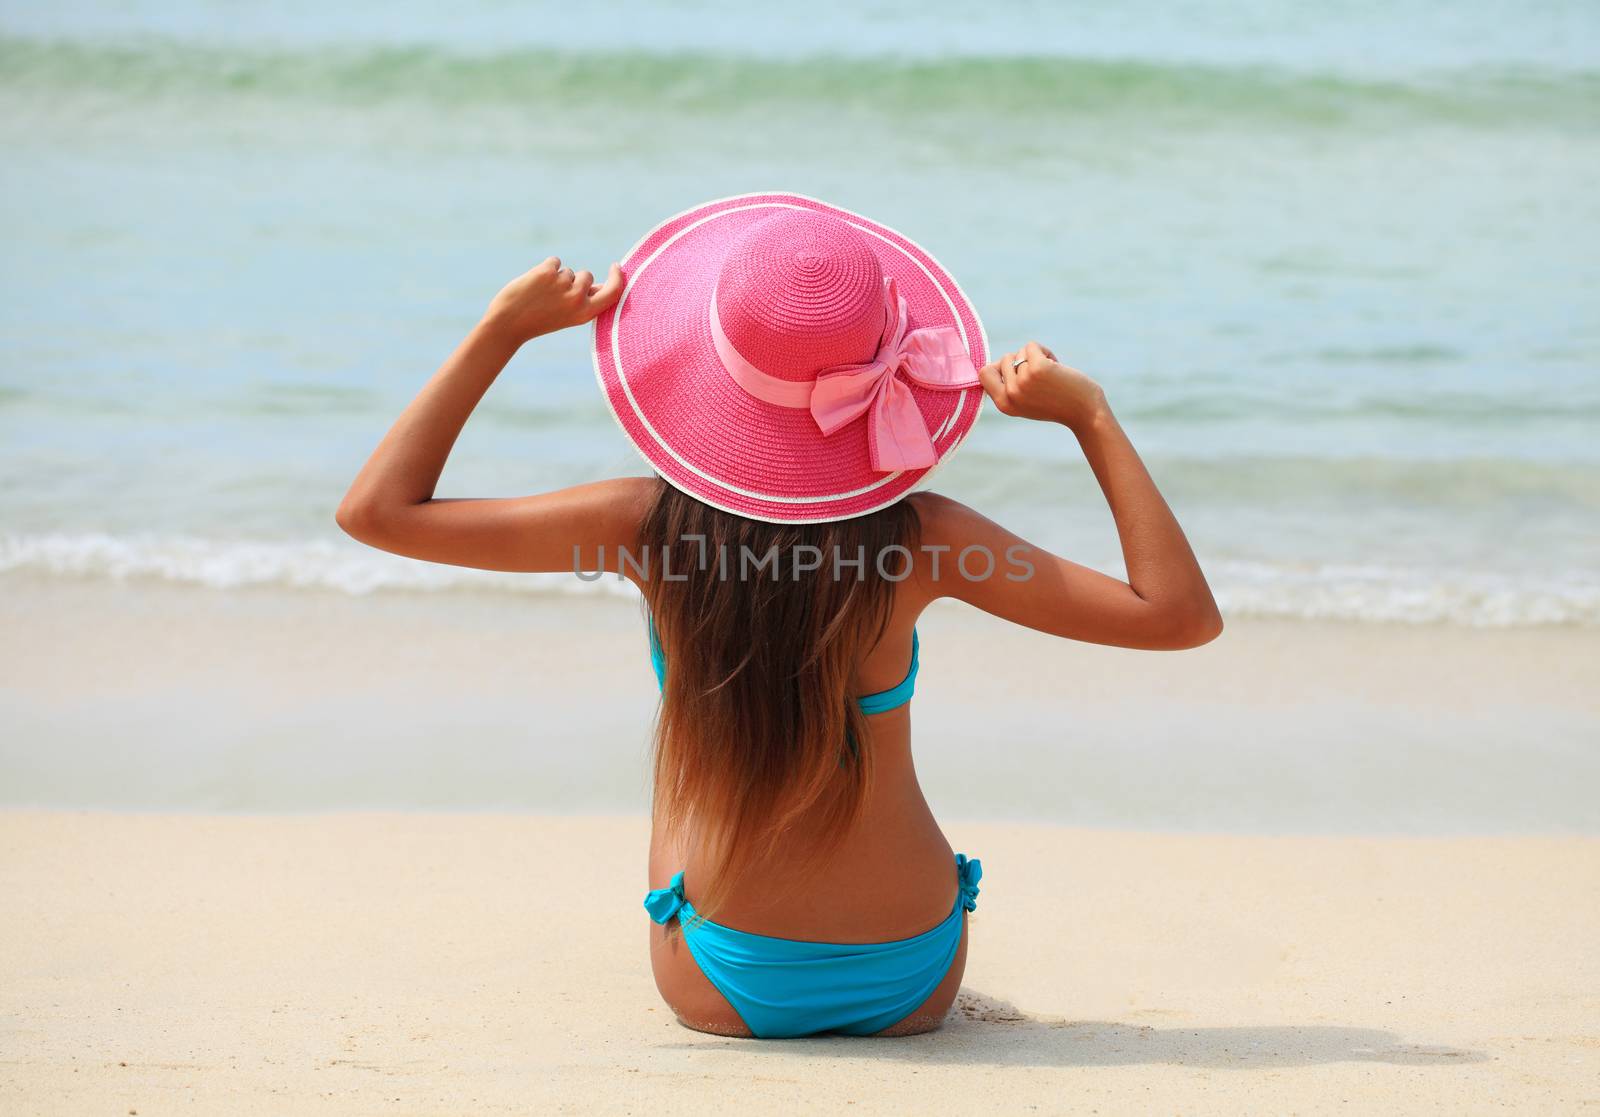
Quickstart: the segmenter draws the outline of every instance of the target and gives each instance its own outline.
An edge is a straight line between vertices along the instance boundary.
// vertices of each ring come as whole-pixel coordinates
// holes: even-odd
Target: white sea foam
[[[630,583],[610,576],[587,580],[568,574],[523,574],[485,571],[410,560],[350,544],[328,541],[227,541],[175,536],[116,537],[108,534],[0,536],[0,572],[22,571],[71,577],[104,578],[120,581],[149,579],[225,589],[273,586],[296,589],[319,589],[359,595],[382,591],[486,590],[503,592],[634,593]]]
[[[1328,565],[1276,566],[1263,563],[1221,563],[1209,571],[1221,607],[1227,615],[1404,623],[1452,623],[1483,627],[1534,625],[1600,626],[1600,579],[1572,572],[1546,577],[1466,570],[1423,570],[1374,565]]]
[[[105,534],[0,536],[0,572],[125,581],[146,579],[222,589],[262,587],[333,591],[356,595],[391,591],[456,592],[463,591],[635,596],[632,585],[611,575],[581,579],[569,573],[523,574],[489,572],[418,562],[335,541],[228,541],[172,536],[119,537]],[[1600,627],[1600,579],[1577,572],[1543,577],[1468,570],[1419,570],[1380,565],[1278,565],[1250,562],[1211,563],[1209,574],[1225,613],[1230,616],[1402,623],[1449,623],[1483,627],[1546,625]]]

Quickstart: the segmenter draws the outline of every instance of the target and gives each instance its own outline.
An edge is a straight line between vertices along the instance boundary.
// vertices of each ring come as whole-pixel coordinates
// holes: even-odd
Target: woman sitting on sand
[[[989,361],[977,314],[947,272],[918,245],[880,224],[800,195],[764,194],[716,200],[674,217],[648,234],[601,283],[552,257],[511,283],[386,435],[345,496],[337,520],[355,539],[422,560],[508,571],[608,570],[634,581],[649,615],[642,635],[660,679],[648,896],[653,971],[662,996],[687,1027],[728,1035],[906,1034],[936,1029],[954,1000],[966,962],[966,917],[977,897],[980,863],[953,852],[920,791],[912,762],[909,706],[919,659],[915,621],[934,598],[953,597],[1000,617],[1064,638],[1145,649],[1192,648],[1217,636],[1222,621],[1189,544],[1095,383],[1036,343]],[[435,484],[463,424],[512,355],[534,337],[593,321],[596,376],[615,417],[657,476],[613,479],[516,499],[435,500]],[[985,393],[1004,415],[1060,423],[1077,438],[1114,514],[1129,575],[1126,583],[1049,554],[956,501],[912,489],[957,448],[976,420]],[[998,676],[1019,667],[983,664]]]

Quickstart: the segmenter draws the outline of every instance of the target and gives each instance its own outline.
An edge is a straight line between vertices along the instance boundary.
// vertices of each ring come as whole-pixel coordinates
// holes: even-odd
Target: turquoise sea
[[[921,241],[959,277],[1000,349],[1038,338],[1101,381],[1189,531],[1230,615],[1501,625],[1600,625],[1600,10],[1594,3],[1337,3],[817,3],[786,9],[727,4],[229,4],[180,1],[9,6],[0,15],[0,576],[156,579],[198,584],[596,592],[576,579],[492,576],[405,563],[344,540],[331,515],[344,488],[388,424],[506,280],[551,253],[599,270],[662,218],[710,197],[768,189],[798,190],[870,214]],[[514,494],[642,468],[599,400],[581,331],[524,349],[468,427],[439,489],[442,495]],[[1070,437],[990,413],[935,485],[1075,559],[1118,569],[1112,526]]]

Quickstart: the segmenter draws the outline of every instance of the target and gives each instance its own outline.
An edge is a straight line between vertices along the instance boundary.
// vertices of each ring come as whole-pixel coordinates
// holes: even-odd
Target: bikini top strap
[[[920,647],[918,635],[914,626],[912,636],[912,651],[910,663],[906,674],[900,683],[890,689],[867,695],[860,696],[857,701],[863,713],[870,714],[882,713],[906,704],[911,700],[915,690],[915,683],[919,668],[919,651]]]
[[[649,648],[653,668],[658,680],[658,686],[664,687],[666,672],[666,666],[663,652],[653,620],[653,615],[648,620]]]
[[[906,675],[899,684],[887,690],[858,697],[857,702],[863,713],[870,714],[880,713],[896,708],[909,702],[915,692],[915,683],[919,668],[920,643],[917,630],[913,626],[911,659]],[[649,647],[652,665],[660,687],[664,687],[666,675],[666,662],[652,616],[648,620]]]

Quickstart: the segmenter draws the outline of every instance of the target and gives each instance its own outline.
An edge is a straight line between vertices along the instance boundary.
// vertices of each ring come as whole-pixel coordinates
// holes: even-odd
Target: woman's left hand
[[[591,321],[620,297],[625,282],[619,264],[613,263],[604,284],[596,284],[590,270],[574,271],[552,256],[506,285],[492,300],[483,318],[482,325],[518,345],[538,336]]]

